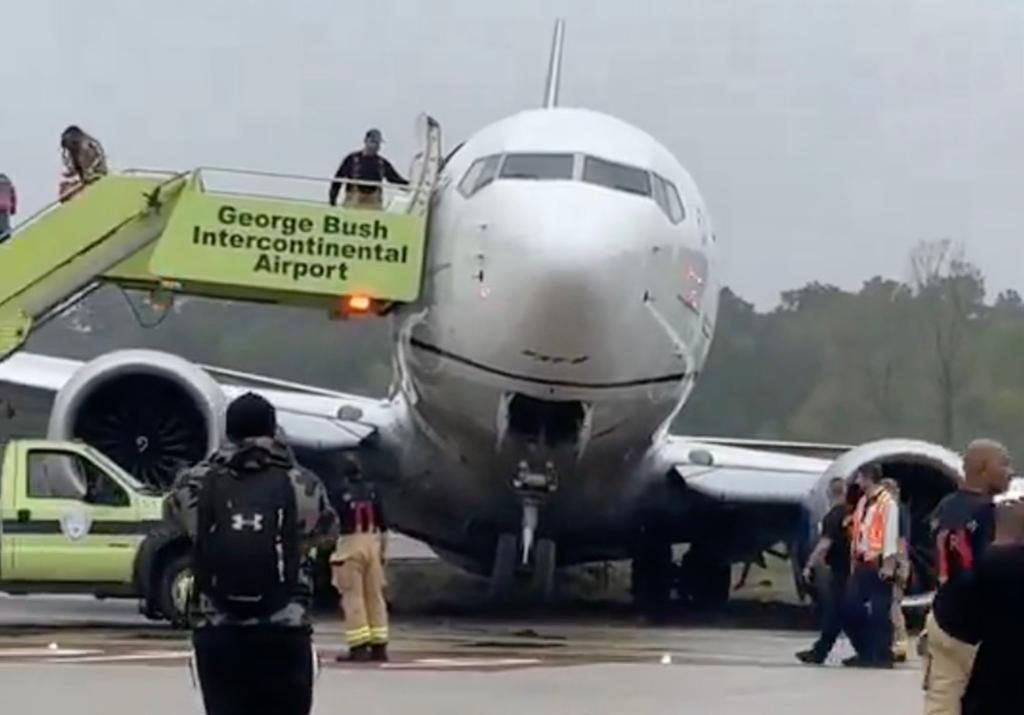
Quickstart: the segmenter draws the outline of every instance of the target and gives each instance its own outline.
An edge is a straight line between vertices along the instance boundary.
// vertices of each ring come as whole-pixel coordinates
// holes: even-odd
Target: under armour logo
[[[237,513],[233,515],[232,526],[232,530],[241,531],[245,529],[249,529],[258,532],[263,530],[263,514],[254,514],[251,518],[247,519],[241,514]]]

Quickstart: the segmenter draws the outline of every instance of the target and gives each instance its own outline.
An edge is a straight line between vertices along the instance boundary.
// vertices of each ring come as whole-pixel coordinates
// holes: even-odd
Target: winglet
[[[559,94],[561,79],[565,24],[563,19],[557,19],[555,25],[543,105],[544,108],[553,108],[558,106]]]

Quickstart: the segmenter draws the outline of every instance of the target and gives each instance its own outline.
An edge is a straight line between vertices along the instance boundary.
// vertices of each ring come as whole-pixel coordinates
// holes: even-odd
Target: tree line
[[[783,292],[776,307],[762,312],[728,288],[722,291],[717,332],[701,379],[674,427],[678,433],[853,443],[890,436],[923,438],[958,448],[975,435],[1001,438],[1019,454],[1024,453],[1024,438],[1015,428],[1024,422],[1024,301],[1016,290],[988,296],[983,274],[951,240],[924,241],[911,252],[904,280],[874,277],[853,291],[818,282]],[[323,314],[308,310],[183,299],[165,316],[145,303],[145,296],[107,287],[36,334],[29,349],[83,359],[119,347],[148,347],[175,352],[195,361],[363,394],[384,394],[391,380],[390,330],[385,321],[355,321],[326,324]]]

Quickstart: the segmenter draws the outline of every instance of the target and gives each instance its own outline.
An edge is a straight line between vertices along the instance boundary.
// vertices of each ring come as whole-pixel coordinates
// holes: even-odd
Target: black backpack
[[[285,607],[296,592],[301,548],[294,489],[287,471],[281,467],[269,466],[261,470],[238,473],[229,468],[214,469],[205,480],[199,495],[194,562],[196,578],[201,592],[211,599],[218,609],[240,619],[266,618]]]

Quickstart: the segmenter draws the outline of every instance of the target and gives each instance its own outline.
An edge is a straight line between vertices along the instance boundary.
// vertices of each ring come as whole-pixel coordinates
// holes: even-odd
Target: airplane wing
[[[268,399],[278,411],[278,421],[293,446],[314,450],[354,448],[377,431],[389,419],[389,404],[385,401],[209,366],[198,365],[218,382],[228,400],[248,391],[259,393]],[[0,425],[5,415],[19,419],[19,424],[44,425],[54,397],[86,363],[76,360],[19,352],[0,364]],[[43,414],[16,414],[29,411]],[[36,428],[33,437],[41,432]]]
[[[828,509],[827,484],[834,476],[848,480],[859,467],[869,463],[879,463],[900,483],[904,501],[909,505],[911,516],[911,560],[925,579],[917,584],[917,593],[909,594],[903,605],[913,607],[927,603],[930,595],[931,543],[926,519],[939,499],[962,479],[959,455],[939,445],[912,439],[885,439],[854,446],[844,445],[675,436],[665,436],[660,453],[660,471],[678,479],[688,491],[715,504],[742,512],[744,523],[753,529],[758,515],[771,510],[786,515],[763,534],[764,544],[783,541],[789,544],[794,567],[804,561],[815,534],[815,525]]]
[[[915,439],[883,439],[859,445],[828,444],[703,437],[670,436],[665,437],[661,458],[689,488],[720,501],[750,503],[787,503],[808,505],[817,496],[823,497],[825,482],[830,477],[850,478],[859,467],[869,463],[883,464],[890,470],[913,501],[916,487],[926,490],[952,488],[962,477],[960,456],[940,445]]]
[[[783,503],[804,504],[833,460],[746,446],[734,446],[723,441],[669,437],[664,453],[676,475],[691,489],[713,499],[725,502],[750,503]]]

